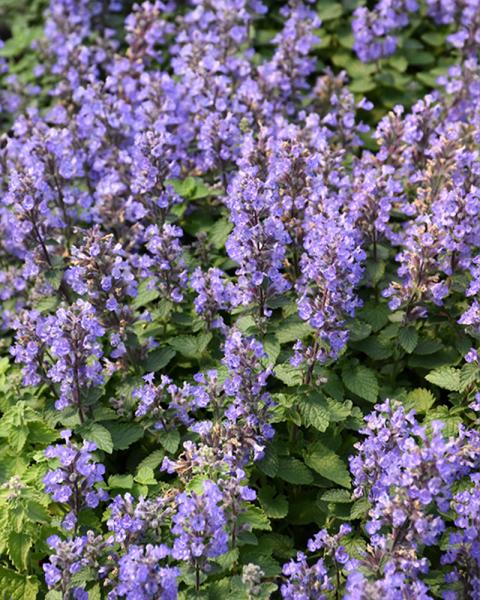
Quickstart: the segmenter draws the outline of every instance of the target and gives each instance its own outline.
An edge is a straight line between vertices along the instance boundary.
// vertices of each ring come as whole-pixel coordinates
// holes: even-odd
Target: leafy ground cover
[[[479,431],[480,239],[480,70],[477,59],[480,36],[480,6],[476,1],[424,2],[389,0],[367,6],[356,2],[228,0],[129,3],[88,0],[14,3],[2,1],[0,113],[0,288],[2,334],[0,338],[0,591],[9,600],[161,599],[250,600],[480,598],[480,435]]]

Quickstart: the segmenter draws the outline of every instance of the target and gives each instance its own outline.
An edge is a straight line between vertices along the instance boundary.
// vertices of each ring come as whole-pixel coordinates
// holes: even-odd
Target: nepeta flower
[[[180,574],[179,569],[167,566],[162,566],[162,562],[170,555],[167,547],[163,545],[149,545],[143,546],[131,545],[125,554],[118,561],[118,583],[108,595],[108,599],[123,598],[131,599],[176,600],[177,596],[177,579]]]
[[[63,527],[67,530],[76,529],[80,513],[83,508],[96,508],[100,503],[108,498],[108,492],[95,484],[103,483],[103,476],[105,472],[105,466],[93,462],[92,454],[97,448],[94,443],[86,441],[80,446],[70,440],[71,436],[71,430],[65,430],[60,434],[66,443],[48,447],[45,452],[46,457],[50,459],[58,459],[60,466],[46,474],[43,480],[46,492],[52,495],[54,501],[69,505],[70,511],[63,520]]]
[[[222,494],[217,485],[211,481],[207,480],[203,483],[203,494],[183,492],[177,496],[177,512],[173,518],[172,532],[175,536],[172,552],[172,555],[175,559],[188,562],[194,569],[197,575],[197,589],[199,572],[208,570],[208,560],[224,554],[228,549],[225,514],[220,505],[222,500]]]

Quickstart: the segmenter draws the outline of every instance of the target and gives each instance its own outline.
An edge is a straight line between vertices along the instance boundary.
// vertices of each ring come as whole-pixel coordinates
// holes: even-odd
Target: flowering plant
[[[23,17],[29,43],[20,44],[10,8],[5,22],[12,34],[0,50],[0,452],[0,589],[6,598],[60,600],[317,599],[480,598],[480,356],[480,102],[480,8],[475,1],[432,2],[383,0],[367,9],[361,2],[236,0],[147,1],[137,4],[92,0],[50,0],[39,29],[36,8]]]

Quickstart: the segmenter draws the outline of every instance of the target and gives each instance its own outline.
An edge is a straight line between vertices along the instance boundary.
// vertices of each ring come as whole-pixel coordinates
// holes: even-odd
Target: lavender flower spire
[[[77,529],[79,516],[82,509],[86,507],[95,509],[100,503],[108,498],[108,494],[102,487],[95,485],[104,483],[103,476],[106,468],[101,464],[96,464],[93,460],[92,452],[97,448],[94,443],[85,441],[81,447],[70,440],[72,434],[70,430],[65,430],[60,434],[66,443],[48,447],[45,452],[46,457],[50,459],[58,459],[60,466],[46,474],[43,480],[46,492],[51,494],[54,501],[69,505],[70,510],[63,520],[62,526],[68,531]]]
[[[209,569],[208,560],[224,554],[228,549],[225,515],[220,505],[222,498],[222,494],[217,485],[207,479],[203,484],[203,493],[200,495],[194,492],[188,493],[184,492],[178,495],[177,500],[178,509],[173,521],[172,533],[176,536],[174,542],[172,554],[175,559],[189,562],[195,573],[195,587],[198,592],[201,572]]]
[[[85,420],[85,407],[83,401],[83,391],[92,385],[98,385],[103,382],[101,358],[104,352],[99,340],[104,333],[104,329],[98,321],[92,304],[78,299],[70,308],[58,308],[55,316],[42,317],[35,310],[25,313],[22,320],[16,321],[17,341],[11,350],[17,362],[24,363],[25,382],[39,382],[42,378],[53,384],[60,384],[60,393],[55,405],[58,410],[62,410],[68,406],[75,406],[81,420]]]

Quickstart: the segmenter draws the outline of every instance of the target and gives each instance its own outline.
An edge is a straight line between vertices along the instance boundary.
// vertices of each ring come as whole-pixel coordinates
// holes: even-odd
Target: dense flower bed
[[[352,84],[335,57],[323,70],[317,59],[323,45],[321,16],[343,32],[342,4],[291,0],[276,7],[260,0],[147,1],[127,9],[124,2],[88,0],[50,0],[42,36],[33,43],[34,70],[26,78],[7,41],[1,64],[0,237],[1,358],[0,363],[0,590],[10,599],[205,599],[370,600],[480,598],[480,356],[480,253],[480,4],[475,0],[436,2],[382,0],[370,10],[361,5],[353,12],[349,44],[367,70],[374,60],[379,86],[407,46],[401,30],[434,25],[449,57],[434,90],[388,112]]]

